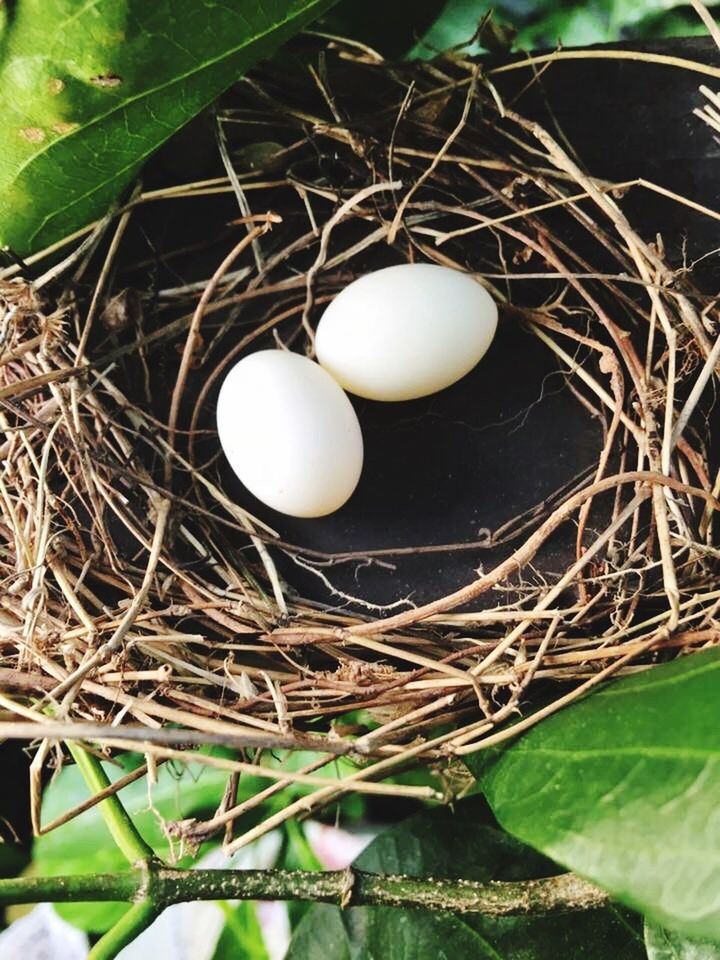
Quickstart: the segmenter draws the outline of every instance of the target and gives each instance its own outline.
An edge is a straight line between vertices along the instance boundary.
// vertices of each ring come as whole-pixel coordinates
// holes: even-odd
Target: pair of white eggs
[[[231,467],[248,490],[266,505],[291,516],[307,518],[331,514],[348,500],[359,481],[363,462],[363,439],[357,416],[344,390],[371,400],[402,401],[432,394],[458,381],[476,365],[488,349],[497,327],[497,307],[488,292],[469,275],[433,264],[404,264],[372,272],[349,284],[329,305],[318,324],[315,346],[318,363],[296,353],[274,349],[255,352],[238,361],[225,379],[218,400],[217,423],[220,442]]]

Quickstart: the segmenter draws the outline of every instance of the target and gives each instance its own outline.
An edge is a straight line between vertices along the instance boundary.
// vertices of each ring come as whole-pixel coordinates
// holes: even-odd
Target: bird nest
[[[204,121],[174,147],[184,153],[208,140],[225,165],[219,176],[192,180],[162,164],[152,174],[161,185],[136,192],[59,261],[45,256],[42,276],[14,266],[3,272],[0,383],[3,474],[0,480],[2,710],[22,736],[41,738],[40,764],[56,741],[74,737],[110,749],[134,746],[158,760],[185,757],[188,747],[218,743],[247,751],[243,760],[216,754],[204,758],[237,773],[262,763],[266,750],[314,750],[317,756],[301,769],[276,766],[270,792],[297,778],[317,788],[301,809],[314,809],[354,790],[431,794],[431,789],[381,783],[387,776],[418,762],[445,770],[455,759],[510,735],[503,722],[524,714],[514,734],[606,678],[717,642],[717,553],[712,537],[718,490],[709,450],[710,384],[718,359],[717,307],[657,239],[645,240],[622,212],[624,195],[653,185],[606,182],[583,169],[561,137],[521,114],[480,66],[455,57],[404,67],[389,66],[358,45],[315,39],[281,72],[273,65],[256,71],[223,101],[213,122]],[[476,542],[425,545],[438,570],[461,552],[471,566],[466,581],[439,595],[425,570],[422,603],[407,595],[381,604],[332,585],[333,563],[368,563],[392,584],[394,557],[414,548],[321,551],[312,544],[313,521],[304,521],[307,543],[291,542],[226,472],[214,432],[214,399],[228,365],[250,350],[275,345],[312,354],[313,331],[324,306],[352,278],[377,267],[405,261],[431,261],[472,273],[500,303],[501,330],[518,351],[530,342],[549,359],[565,397],[583,413],[592,454],[579,475],[570,463],[566,480]],[[330,591],[325,599],[293,581],[311,566]],[[354,769],[334,781],[321,768],[339,754],[353,757]],[[544,464],[530,453],[517,470],[542,475]]]

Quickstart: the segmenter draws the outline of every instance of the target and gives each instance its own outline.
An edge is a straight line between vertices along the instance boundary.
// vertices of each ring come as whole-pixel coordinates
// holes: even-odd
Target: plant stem
[[[141,876],[135,870],[112,874],[83,874],[79,875],[46,877],[38,876],[26,876],[0,879],[0,905],[23,904],[45,902],[86,902],[109,901],[133,901],[137,895]]]
[[[117,796],[113,794],[100,802],[99,808],[114,841],[129,862],[133,864],[138,862],[153,860],[155,856],[154,852],[143,839]],[[110,786],[110,781],[101,764],[96,758],[77,743],[68,742],[67,746],[91,791],[96,794]]]
[[[50,878],[58,884],[65,884],[65,897],[44,895],[39,899],[62,900],[115,900],[132,901],[133,905],[94,946],[88,956],[88,960],[114,960],[120,951],[152,923],[165,905],[146,895],[153,872],[161,867],[152,849],[142,837],[116,794],[112,794],[99,803],[99,809],[116,845],[135,870],[122,874]],[[67,746],[92,793],[98,794],[112,785],[100,761],[78,743],[67,742]],[[35,881],[38,888],[42,888],[44,878],[27,878]],[[23,879],[7,881],[10,886],[24,883]]]
[[[114,960],[121,950],[130,943],[153,922],[161,910],[150,900],[145,900],[136,904],[122,916],[120,920],[97,942],[88,954],[88,960]]]
[[[342,906],[379,905],[465,913],[481,913],[489,917],[516,915],[536,916],[592,909],[606,904],[609,898],[605,892],[572,874],[521,882],[475,882],[459,880],[429,879],[372,874],[352,869],[336,871],[236,870],[180,870],[144,863],[141,869],[114,874],[0,879],[0,905],[49,901],[55,902],[113,900],[135,902],[138,907],[149,904],[157,911],[174,903],[199,900],[295,900],[334,903]]]

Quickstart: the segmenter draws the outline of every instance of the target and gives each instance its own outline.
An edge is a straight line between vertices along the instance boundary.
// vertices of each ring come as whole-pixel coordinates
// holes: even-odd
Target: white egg
[[[335,511],[347,501],[358,483],[363,463],[363,440],[356,414],[348,398],[332,377],[318,364],[303,356],[282,350],[264,350],[246,356],[233,367],[223,383],[218,400],[217,424],[220,441],[227,459],[240,480],[261,501],[276,510],[297,517],[320,517]]]
[[[318,361],[348,392],[374,400],[393,401],[409,400],[434,393],[447,387],[464,376],[480,361],[492,341],[497,325],[497,307],[485,289],[468,274],[434,264],[405,264],[382,269],[359,278],[340,292],[325,311],[318,325],[315,344]]]

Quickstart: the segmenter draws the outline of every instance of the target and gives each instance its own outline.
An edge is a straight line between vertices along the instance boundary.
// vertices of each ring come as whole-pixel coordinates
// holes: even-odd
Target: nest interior
[[[697,193],[685,199],[680,176],[653,183],[657,159],[628,148],[603,165],[596,126],[586,136],[588,105],[562,112],[569,65],[545,62],[506,72],[451,56],[413,66],[385,64],[367,48],[336,40],[304,38],[284,61],[257,70],[166,149],[128,200],[59,262],[47,257],[3,271],[0,382],[3,471],[0,486],[2,708],[8,718],[37,722],[38,737],[79,734],[113,749],[136,741],[157,758],[178,758],[187,745],[217,742],[252,749],[315,749],[324,763],[344,753],[361,762],[331,787],[319,775],[307,812],[356,789],[381,789],[377,781],[411,763],[447,764],[508,735],[502,723],[542,698],[550,711],[608,676],[718,642],[714,519],[720,485],[713,442],[714,378],[720,353],[709,238],[718,218]],[[246,493],[219,456],[213,406],[225,371],[247,351],[273,345],[309,353],[322,307],[354,276],[403,261],[432,261],[473,273],[500,303],[501,326],[489,355],[471,375],[438,396],[403,404],[355,403],[368,448],[362,483],[346,508],[321,521],[298,521],[275,514]],[[697,92],[698,76],[673,70],[679,138],[704,160],[715,150],[713,112]],[[573,65],[577,82],[596,83],[599,70],[646,106],[670,69],[653,65],[651,49],[646,63]],[[653,117],[671,114],[664,99],[649,115],[641,143],[654,147]],[[239,828],[233,844],[245,843],[262,828]],[[714,59],[704,46],[693,49],[698,60]],[[237,773],[243,762],[214,758]]]

